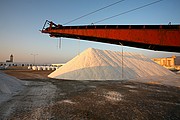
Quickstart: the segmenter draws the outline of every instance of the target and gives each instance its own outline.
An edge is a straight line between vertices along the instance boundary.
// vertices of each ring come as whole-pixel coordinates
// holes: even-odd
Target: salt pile
[[[22,90],[23,86],[23,83],[18,79],[14,77],[8,75],[1,72],[0,73],[0,95],[3,94],[12,94],[16,93],[21,90]]]
[[[155,63],[151,60],[143,55],[135,53],[125,52],[123,54],[123,64],[122,61],[122,53],[120,52],[111,51],[107,50],[101,50],[90,48],[83,52],[79,55],[78,55],[63,66],[58,69],[50,74],[48,77],[53,78],[59,79],[76,80],[115,80],[130,79],[146,77],[159,76],[172,76],[175,74],[163,67]]]

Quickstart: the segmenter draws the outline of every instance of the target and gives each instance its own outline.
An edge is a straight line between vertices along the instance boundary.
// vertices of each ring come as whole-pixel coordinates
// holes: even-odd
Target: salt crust
[[[2,72],[0,72],[0,93],[8,94],[12,94],[19,91],[23,88],[23,85],[24,83],[18,79],[14,77],[8,75]]]

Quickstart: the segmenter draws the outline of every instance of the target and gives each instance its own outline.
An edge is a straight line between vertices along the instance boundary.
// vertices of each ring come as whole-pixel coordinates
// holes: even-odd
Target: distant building
[[[7,67],[14,66],[32,66],[33,64],[32,63],[18,62],[14,62],[14,59],[12,54],[11,53],[10,58],[9,60],[6,60],[6,62],[0,62],[0,66],[2,67],[6,67],[5,66]]]
[[[10,58],[10,60],[6,60],[6,62],[13,62],[13,55],[11,53]]]
[[[7,67],[14,66],[33,66],[33,64],[32,63],[20,62],[0,62],[0,66],[9,66]]]
[[[153,58],[152,60],[162,66],[169,69],[173,69],[180,70],[180,56],[171,56],[173,57],[161,58]]]
[[[50,65],[56,67],[60,67],[66,64],[64,63],[60,64],[52,64]]]

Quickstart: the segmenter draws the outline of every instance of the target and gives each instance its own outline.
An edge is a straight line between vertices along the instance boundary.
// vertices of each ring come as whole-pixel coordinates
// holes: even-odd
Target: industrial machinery
[[[147,49],[162,51],[176,52],[180,52],[180,25],[95,25],[73,26],[63,26],[58,24],[58,25],[54,23],[51,21],[46,20],[46,21],[41,31],[42,33],[46,33],[50,35],[50,37],[61,37],[72,38],[91,41],[107,43],[128,46]]]

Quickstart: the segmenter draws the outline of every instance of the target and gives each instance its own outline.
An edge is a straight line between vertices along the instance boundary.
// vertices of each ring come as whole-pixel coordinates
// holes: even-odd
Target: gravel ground
[[[141,120],[165,120],[163,119],[172,120],[180,120],[180,89],[176,87],[159,85],[148,84],[129,81],[123,80],[125,81],[75,81],[57,80],[49,79],[45,76],[49,73],[47,72],[40,73],[34,72],[28,72],[32,77],[34,73],[35,74],[39,75],[39,79],[37,76],[30,79],[24,79],[26,75],[23,77],[23,71],[20,72],[16,71],[19,75],[16,74],[16,77],[21,76],[21,79],[28,81],[24,90],[18,94],[12,97],[11,99],[0,104],[0,119],[25,120],[31,120],[33,119],[42,120],[46,119],[51,120],[81,120],[79,119],[86,120],[113,120],[117,119],[128,120],[134,119]],[[12,75],[13,71],[10,71],[11,75]]]

